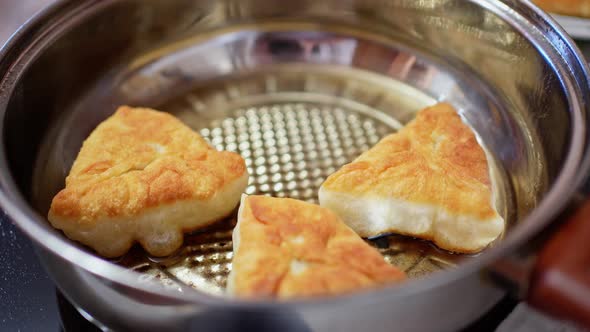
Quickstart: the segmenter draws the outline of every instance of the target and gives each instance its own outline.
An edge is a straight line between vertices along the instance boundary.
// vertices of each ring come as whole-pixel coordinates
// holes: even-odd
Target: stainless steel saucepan
[[[493,306],[509,289],[546,312],[590,326],[590,245],[590,208],[574,198],[589,169],[588,128],[590,102],[588,69],[579,51],[554,21],[527,1],[443,0],[308,0],[292,1],[264,0],[82,0],[60,1],[38,15],[17,32],[0,53],[0,204],[13,221],[33,240],[43,264],[64,294],[99,326],[115,330],[229,330],[233,328],[265,330],[354,331],[451,331],[461,328]],[[187,235],[182,250],[168,258],[149,257],[137,248],[118,260],[105,260],[52,228],[45,218],[51,198],[61,187],[81,144],[93,128],[122,104],[153,107],[173,113],[208,139],[216,148],[237,151],[246,159],[251,178],[247,192],[317,201],[317,190],[325,177],[410,120],[418,110],[437,101],[448,101],[458,108],[491,155],[499,209],[507,222],[507,233],[482,254],[470,256],[452,255],[420,241],[392,235],[371,241],[390,262],[404,269],[412,279],[403,284],[342,296],[286,302],[244,301],[222,296],[231,263],[231,231],[234,221],[232,217],[206,230]]]

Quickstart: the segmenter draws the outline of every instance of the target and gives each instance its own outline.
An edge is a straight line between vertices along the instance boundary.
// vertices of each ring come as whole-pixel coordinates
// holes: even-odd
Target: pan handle
[[[590,328],[590,200],[587,200],[565,222],[549,240],[541,250],[535,263],[529,285],[527,300],[531,305],[556,317],[573,321]]]

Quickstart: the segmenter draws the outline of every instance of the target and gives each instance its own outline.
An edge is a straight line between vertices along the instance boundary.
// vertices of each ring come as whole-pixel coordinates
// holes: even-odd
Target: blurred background
[[[0,0],[0,44],[3,44],[7,40],[17,27],[23,23],[37,11],[53,2],[53,0]]]

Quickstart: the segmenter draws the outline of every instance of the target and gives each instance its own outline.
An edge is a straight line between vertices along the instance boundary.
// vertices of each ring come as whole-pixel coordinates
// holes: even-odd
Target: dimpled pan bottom
[[[217,149],[235,151],[245,158],[250,178],[246,193],[294,198],[318,204],[318,189],[327,176],[371,147],[387,134],[394,132],[413,117],[414,112],[435,101],[392,79],[382,82],[378,79],[362,79],[363,75],[377,75],[368,73],[331,70],[319,72],[302,68],[291,70],[284,69],[253,73],[225,79],[204,87],[198,87],[163,104],[160,109],[170,112],[198,131]],[[232,230],[237,218],[235,214],[209,228],[186,236],[184,247],[174,255],[164,258],[148,257],[137,247],[116,262],[141,273],[141,280],[160,280],[164,285],[180,290],[186,285],[211,294],[223,294],[227,278],[232,266]],[[451,254],[438,249],[427,242],[400,236],[393,235],[367,241],[381,252],[387,261],[401,268],[411,277],[417,277],[455,265],[469,256]]]

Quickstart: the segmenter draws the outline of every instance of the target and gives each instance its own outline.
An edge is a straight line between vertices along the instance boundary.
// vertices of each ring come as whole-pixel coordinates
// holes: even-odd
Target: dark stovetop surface
[[[0,331],[57,331],[60,327],[60,323],[56,300],[55,287],[40,265],[30,241],[8,220],[2,211],[0,213]]]
[[[91,332],[99,330],[80,316],[71,304],[59,292],[43,269],[36,256],[32,245],[28,238],[7,219],[4,213],[0,209],[0,331],[18,331],[22,332],[35,331],[84,331]]]

